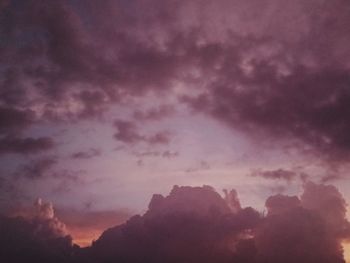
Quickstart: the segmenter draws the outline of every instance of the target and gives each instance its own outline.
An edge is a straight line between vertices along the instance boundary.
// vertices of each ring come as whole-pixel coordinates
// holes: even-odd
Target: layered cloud
[[[249,175],[256,177],[261,177],[266,179],[275,180],[284,180],[288,182],[299,179],[304,180],[308,179],[307,178],[307,174],[299,171],[288,170],[284,169],[278,169],[274,170],[255,170]]]
[[[138,120],[141,121],[155,121],[163,119],[172,115],[175,113],[175,109],[174,106],[170,105],[163,104],[158,107],[145,110],[146,111],[137,110],[133,113],[133,117]]]
[[[137,125],[133,122],[124,120],[117,120],[114,122],[114,126],[118,129],[114,136],[115,139],[124,143],[131,144],[133,144],[143,142],[151,145],[160,144],[168,144],[170,141],[170,133],[167,131],[162,131],[149,135],[145,135],[139,132]]]
[[[12,153],[23,154],[33,154],[46,151],[54,148],[54,142],[52,138],[48,137],[33,138],[29,137],[27,138],[9,137],[5,137],[0,140],[0,154]]]
[[[90,159],[101,155],[101,151],[99,149],[91,148],[89,150],[83,151],[79,151],[72,154],[71,157],[74,159]]]
[[[197,109],[208,113],[235,128],[241,128],[254,134],[264,133],[268,138],[277,137],[300,140],[313,150],[333,159],[344,158],[348,155],[347,121],[349,76],[347,58],[350,54],[347,43],[349,17],[344,0],[337,0],[331,4],[321,0],[308,2],[269,1],[263,6],[257,0],[247,4],[243,1],[212,1],[208,0],[187,2],[178,0],[165,4],[158,1],[138,1],[128,4],[122,1],[106,1],[97,7],[93,1],[72,3],[65,1],[57,3],[46,3],[34,1],[11,1],[2,8],[2,46],[2,105],[15,114],[20,110],[32,110],[41,116],[52,117],[84,117],[95,116],[104,111],[110,104],[122,100],[126,97],[140,95],[150,90],[160,94],[180,82],[196,89],[201,95],[195,98],[187,96],[187,101]],[[136,111],[134,115],[139,119],[157,119],[173,110],[170,106],[164,106],[145,112]],[[193,90],[187,90],[184,95],[189,96]]]
[[[87,118],[98,116],[111,106],[131,97],[138,97],[148,92],[159,94],[178,94],[195,109],[204,112],[236,129],[240,129],[254,136],[262,136],[267,141],[286,140],[291,141],[304,151],[319,155],[328,160],[347,160],[349,151],[348,129],[349,71],[348,59],[350,55],[348,34],[350,19],[346,0],[337,0],[330,3],[321,0],[309,1],[282,1],[270,0],[263,5],[258,1],[252,1],[248,4],[241,0],[229,1],[224,0],[174,1],[165,3],[155,0],[128,2],[120,1],[106,1],[98,6],[92,1],[45,3],[41,1],[10,1],[1,8],[2,24],[1,28],[2,42],[1,112],[8,111],[7,115],[15,114],[14,118],[4,118],[11,121],[8,130],[29,124],[25,112],[31,112],[41,119]],[[140,120],[158,119],[173,112],[173,107],[164,105],[144,112],[136,110],[133,116]],[[168,141],[164,134],[158,134],[153,138],[146,139],[153,142]],[[121,134],[120,138],[130,140],[140,140],[141,136],[125,137]],[[179,84],[188,88],[178,90]]]

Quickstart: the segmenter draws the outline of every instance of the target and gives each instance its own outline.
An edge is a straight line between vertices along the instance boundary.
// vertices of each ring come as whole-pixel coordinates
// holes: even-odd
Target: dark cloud
[[[157,151],[145,151],[143,152],[133,152],[133,156],[134,155],[138,157],[159,157],[161,154],[161,152]]]
[[[82,103],[82,107],[80,113],[78,117],[83,118],[88,118],[102,116],[102,114],[107,108],[108,103],[108,99],[107,95],[100,91],[82,91],[75,95],[75,99]]]
[[[332,234],[338,237],[349,237],[350,231],[350,226],[348,221],[346,218],[347,204],[344,198],[338,190],[337,188],[331,185],[316,184],[311,182],[307,182],[304,186],[304,192],[301,197],[302,206],[317,213],[322,217],[329,227]]]
[[[101,151],[97,149],[93,148],[90,149],[86,151],[81,151],[73,153],[71,156],[74,159],[90,159],[101,155]]]
[[[258,170],[254,171],[250,174],[251,176],[260,177],[267,179],[276,180],[281,180],[290,181],[294,180],[298,178],[305,179],[306,174],[296,172],[291,170],[279,169],[275,169],[277,170]]]
[[[56,157],[45,157],[34,160],[33,160],[21,166],[15,174],[19,177],[31,179],[41,179],[48,176],[48,175],[52,175],[53,171],[52,168],[56,165],[58,161]]]
[[[232,127],[273,142],[285,140],[296,142],[299,149],[319,155],[328,160],[337,161],[347,160],[350,146],[348,134],[349,86],[348,58],[350,58],[349,39],[350,18],[346,0],[337,0],[330,3],[321,0],[293,2],[270,0],[264,5],[254,0],[248,4],[243,1],[210,0],[190,1],[173,0],[167,3],[157,0],[136,1],[128,4],[123,1],[105,1],[100,6],[91,1],[63,1],[51,3],[24,0],[10,2],[1,6],[1,49],[2,75],[0,81],[0,96],[2,107],[14,107],[24,112],[37,111],[42,119],[86,118],[99,116],[113,104],[131,97],[139,97],[149,92],[158,95],[169,94],[175,85],[186,86],[184,99],[196,109],[222,121]],[[158,108],[135,112],[134,117],[139,120],[159,119],[173,112],[172,106],[162,105]],[[120,134],[116,136],[129,141],[139,141],[142,135],[135,133],[130,135]],[[158,135],[148,140],[163,143],[167,141],[164,135]],[[24,121],[10,125],[22,125]]]
[[[284,212],[288,211],[292,208],[295,209],[293,208],[301,207],[301,203],[298,197],[296,196],[287,196],[279,194],[270,197],[267,199],[265,205],[267,209],[268,213],[268,215],[280,214]]]
[[[179,156],[179,153],[177,151],[173,151],[167,150],[162,152],[160,151],[149,151],[137,152],[133,152],[134,155],[138,157],[161,157],[170,159],[175,158]]]
[[[346,64],[331,55],[336,49],[337,38],[333,38],[334,43],[327,43],[330,53],[326,56],[318,48],[310,50],[301,49],[302,45],[316,45],[323,41],[325,35],[335,33],[326,31],[322,33],[322,29],[318,28],[320,35],[315,39],[313,35],[301,36],[301,43],[292,43],[287,39],[281,39],[282,35],[271,37],[262,37],[254,36],[243,38],[235,38],[231,41],[222,45],[217,57],[221,59],[217,68],[211,68],[212,79],[207,80],[205,91],[194,97],[185,96],[181,99],[190,104],[194,110],[206,113],[215,118],[220,120],[233,129],[238,129],[267,143],[291,143],[303,152],[315,154],[329,161],[342,161],[347,159],[349,151],[348,142],[348,122],[347,117],[349,109],[349,73]],[[330,10],[322,7],[319,11],[322,20],[325,13],[336,20],[337,12],[328,14]],[[350,24],[350,17],[342,17],[344,23],[342,27],[345,31],[345,24]],[[339,9],[342,1],[337,1],[337,5]]]
[[[114,135],[115,139],[125,143],[133,144],[142,142],[147,143],[151,145],[160,144],[167,144],[169,143],[171,139],[170,137],[170,133],[166,131],[162,131],[149,135],[140,134],[138,128],[138,127],[134,122],[122,120],[115,120],[114,125],[117,129],[117,133]]]
[[[133,152],[132,154],[139,158],[136,163],[137,163],[138,166],[143,166],[144,164],[145,163],[143,158],[156,157],[161,158],[172,159],[178,157],[179,153],[178,152],[164,151],[165,152],[157,151],[147,151],[143,152]]]
[[[77,188],[78,187],[82,187],[86,185],[86,181],[84,179],[85,174],[86,176],[86,172],[87,171],[83,170],[55,169],[54,169],[46,175],[50,177],[56,181],[56,183],[52,188],[52,192],[60,195],[74,192]]]
[[[137,166],[141,167],[142,166],[144,165],[144,161],[142,159],[138,159],[136,162]]]
[[[252,134],[260,136],[262,132],[268,141],[275,140],[271,138],[290,139],[297,139],[304,143],[305,151],[323,155],[331,160],[340,160],[347,157],[348,152],[347,139],[347,104],[348,93],[345,87],[349,85],[349,77],[347,72],[324,69],[314,71],[298,65],[291,74],[285,77],[278,77],[277,69],[270,69],[257,64],[251,80],[257,84],[248,83],[243,91],[240,87],[240,83],[235,84],[230,80],[213,87],[211,95],[204,95],[191,102],[193,105],[200,104],[198,109],[208,111],[217,118],[227,123],[233,127],[240,128]],[[258,83],[262,84],[255,87]]]
[[[119,101],[123,96],[144,94],[147,90],[154,89],[159,90],[170,86],[170,82],[177,75],[178,67],[178,56],[162,49],[156,40],[160,32],[150,32],[149,38],[141,31],[153,24],[163,20],[166,16],[161,12],[169,12],[168,5],[162,4],[163,8],[159,9],[149,3],[144,3],[140,1],[130,4],[130,7],[122,1],[106,1],[97,7],[93,1],[77,1],[73,3],[69,1],[63,1],[52,3],[47,3],[43,1],[23,1],[19,0],[3,6],[1,10],[1,24],[0,33],[2,37],[1,48],[2,76],[0,80],[0,101],[6,105],[15,105],[28,109],[40,107],[44,113],[42,116],[56,119],[69,118],[85,118],[98,116],[107,109],[110,103]],[[146,9],[150,12],[143,13],[142,9]],[[169,111],[162,107],[161,111]]]
[[[175,158],[179,156],[179,152],[175,151],[167,151],[169,150],[165,151],[162,153],[162,157],[172,159],[170,158]]]
[[[138,120],[143,121],[155,121],[160,120],[164,118],[168,117],[175,113],[175,109],[173,105],[169,105],[163,104],[165,105],[161,105],[158,107],[148,109],[145,111],[137,110],[133,113],[133,117]]]
[[[123,120],[116,120],[114,124],[114,125],[117,129],[117,133],[113,136],[118,140],[127,143],[136,143],[144,140],[144,136],[140,135],[138,132],[136,124],[132,122]]]
[[[171,140],[171,136],[170,132],[166,131],[162,131],[160,132],[156,132],[155,134],[148,136],[144,137],[144,139],[143,140],[150,144],[169,144]]]
[[[168,196],[154,195],[145,214],[133,216],[126,223],[107,229],[89,248],[81,249],[71,246],[71,238],[66,236],[66,227],[55,215],[52,204],[42,202],[39,198],[30,216],[12,218],[2,217],[0,223],[5,227],[0,238],[2,246],[8,248],[0,252],[2,259],[7,259],[11,262],[22,262],[23,258],[30,259],[44,258],[51,262],[112,262],[116,260],[127,262],[233,262],[249,263],[300,262],[344,263],[341,241],[349,236],[349,222],[345,219],[346,204],[338,190],[332,186],[307,182],[304,186],[304,192],[301,197],[278,195],[269,197],[266,202],[267,214],[263,216],[250,207],[242,208],[235,190],[225,192],[224,199],[211,186],[195,187],[174,187]],[[66,218],[76,235],[85,223],[91,231],[91,219],[97,226],[101,223],[105,226],[105,217],[115,218],[118,224],[123,214],[117,213],[83,212],[75,213],[74,211],[62,210],[60,216]],[[58,240],[62,246],[57,246]]]
[[[108,262],[118,258],[130,262],[161,262],[165,261],[176,262],[252,262],[257,263],[292,262],[296,259],[300,262],[344,262],[341,245],[342,235],[334,231],[336,218],[348,224],[343,212],[344,204],[342,197],[334,187],[307,183],[302,198],[279,195],[270,197],[266,202],[268,213],[264,218],[251,208],[242,208],[234,190],[230,192],[226,191],[225,200],[209,187],[174,187],[169,196],[154,195],[150,203],[148,211],[142,216],[134,216],[123,225],[108,230],[92,245],[91,252],[97,261]],[[327,210],[327,202],[315,202],[320,192],[324,195],[324,199],[335,205],[339,204],[341,209],[336,209],[335,214],[331,221],[326,218],[334,213]],[[308,200],[312,195],[310,202],[319,205],[316,210],[305,203],[306,195]]]
[[[92,246],[91,251],[98,261],[106,262],[118,258],[128,262],[162,262],[166,261],[173,262],[230,262],[236,254],[230,250],[230,244],[234,245],[238,238],[239,234],[252,228],[259,222],[259,214],[251,208],[242,209],[233,215],[225,201],[210,187],[174,187],[169,196],[154,195],[149,205],[149,209],[144,216],[136,216],[129,219],[127,223],[121,226],[107,230]],[[109,249],[111,244],[117,244],[114,250]],[[245,241],[249,242],[248,236]],[[249,257],[249,253],[244,256]]]
[[[0,254],[1,260],[5,262],[35,262],[45,260],[43,261],[58,262],[68,262],[71,256],[73,250],[71,237],[67,235],[65,225],[54,215],[54,211],[51,203],[46,203],[39,199],[38,198],[30,215],[11,217],[0,215],[0,225],[1,229],[0,242],[1,247]]]
[[[23,138],[7,136],[7,137],[0,139],[0,154],[7,154],[11,153],[20,154],[35,154],[54,149],[55,144],[52,138],[48,137],[30,138]]]
[[[35,116],[34,112],[16,109],[16,108],[0,106],[0,134],[18,133],[19,132],[25,128],[29,127],[34,121]]]
[[[338,213],[333,216],[331,216],[332,212],[327,209],[327,205],[336,205],[340,203],[344,204],[343,200],[339,193],[334,187],[307,183],[301,201],[296,196],[292,197],[279,195],[271,197],[267,200],[266,205],[268,209],[268,213],[264,222],[258,230],[255,238],[258,254],[259,262],[295,262],[296,259],[299,262],[345,262],[343,256],[343,251],[341,245],[341,235],[334,231],[334,222],[328,220],[329,216],[332,218],[336,218],[342,222],[348,224],[344,213]],[[317,192],[321,193],[329,203],[316,201],[317,196]],[[310,206],[310,203],[317,204],[318,211]],[[311,197],[311,200],[304,200]],[[343,228],[340,225],[338,229]],[[329,197],[333,194],[333,198]]]
[[[59,166],[60,159],[56,156],[46,156],[37,158],[34,159],[30,159],[23,164],[19,165],[15,171],[14,171],[12,180],[17,184],[23,180],[27,179],[31,180],[44,181],[48,179],[53,179],[52,184],[47,186],[50,187],[53,192],[57,192],[61,194],[69,192],[77,186],[85,183],[83,176],[86,172],[84,170],[74,169],[69,169],[63,168]],[[19,188],[15,191],[21,191]],[[8,180],[12,178],[7,177]]]

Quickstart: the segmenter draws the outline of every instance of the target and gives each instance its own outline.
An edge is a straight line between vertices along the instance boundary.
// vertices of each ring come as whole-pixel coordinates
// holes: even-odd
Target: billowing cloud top
[[[145,214],[133,216],[124,224],[108,229],[89,248],[83,249],[69,245],[69,239],[56,231],[53,222],[58,222],[53,213],[52,205],[38,200],[35,205],[37,216],[31,221],[21,218],[1,218],[2,227],[1,246],[9,248],[1,254],[9,262],[24,262],[20,259],[32,260],[45,257],[51,262],[111,262],[115,261],[128,262],[250,262],[258,263],[291,262],[299,261],[304,263],[320,262],[329,263],[344,262],[341,241],[349,237],[350,223],[345,219],[346,205],[342,196],[335,187],[308,182],[304,186],[304,192],[301,197],[277,195],[269,197],[266,202],[267,214],[263,215],[250,207],[241,208],[235,191],[231,191],[231,199],[223,198],[210,186],[196,187],[183,187],[175,186],[168,196],[154,195]],[[235,199],[236,206],[231,210],[232,199]],[[58,257],[56,253],[63,253],[62,248],[66,251]],[[36,241],[31,244],[27,239]],[[18,246],[21,253],[17,253]],[[44,230],[48,232],[44,235]]]

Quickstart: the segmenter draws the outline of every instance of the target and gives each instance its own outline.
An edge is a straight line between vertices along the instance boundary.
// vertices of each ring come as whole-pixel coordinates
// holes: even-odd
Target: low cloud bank
[[[124,224],[108,229],[89,248],[80,248],[72,244],[72,239],[65,233],[65,225],[55,217],[52,205],[39,200],[35,203],[36,213],[33,218],[15,217],[17,218],[1,217],[0,222],[1,227],[0,244],[2,248],[1,257],[3,262],[35,262],[35,260],[54,262],[195,262],[281,263],[297,262],[304,263],[345,263],[341,242],[349,237],[350,225],[346,218],[346,202],[338,190],[333,186],[308,182],[304,186],[304,193],[300,196],[273,195],[266,200],[266,213],[261,213],[250,207],[241,207],[236,190],[225,191],[225,197],[220,196],[211,186],[196,187],[174,186],[168,196],[154,195],[145,214],[133,216]]]

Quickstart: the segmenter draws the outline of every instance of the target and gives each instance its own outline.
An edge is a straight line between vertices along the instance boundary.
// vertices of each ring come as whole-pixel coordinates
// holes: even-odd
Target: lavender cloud
[[[19,167],[18,171],[16,173],[17,176],[21,178],[34,179],[43,179],[41,178],[47,177],[53,173],[52,168],[56,165],[58,161],[56,157],[45,157],[34,160],[31,161]]]
[[[137,110],[133,113],[133,117],[138,120],[143,121],[148,121],[152,120],[152,121],[156,120],[160,120],[166,117],[168,117],[175,113],[175,109],[172,105],[168,105],[164,104],[157,107],[148,109],[145,111]]]
[[[295,179],[298,178],[298,173],[294,171],[290,170],[281,169],[278,169],[274,170],[257,170],[252,172],[251,175],[251,176],[260,177],[267,179],[274,180],[281,180],[290,181]],[[299,175],[304,178],[305,177],[304,174]]]
[[[90,150],[84,151],[79,151],[72,154],[71,157],[74,159],[90,159],[98,156],[101,155],[101,151],[97,149],[93,148],[88,149]]]
[[[116,139],[122,142],[132,144],[143,142],[147,143],[151,145],[162,144],[167,144],[169,143],[171,139],[170,137],[170,133],[166,131],[162,131],[149,135],[140,134],[137,127],[136,123],[130,121],[122,120],[115,120],[114,125],[117,129],[117,133],[114,135],[115,139]]]

